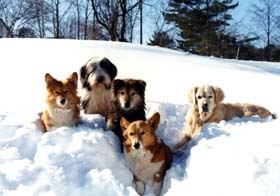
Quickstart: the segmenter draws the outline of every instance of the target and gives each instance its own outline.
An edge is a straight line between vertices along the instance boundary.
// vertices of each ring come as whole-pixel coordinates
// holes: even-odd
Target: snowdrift
[[[117,78],[138,78],[147,81],[146,100],[148,117],[159,111],[161,115],[161,122],[157,133],[171,148],[184,135],[185,117],[190,106],[187,100],[187,94],[193,85],[211,84],[219,86],[225,91],[225,102],[246,102],[263,105],[279,116],[280,108],[278,93],[280,81],[280,63],[242,61],[205,57],[160,48],[113,42],[21,39],[0,39],[0,87],[1,91],[0,102],[0,195],[66,195],[70,196],[83,195],[137,195],[132,185],[133,177],[125,164],[123,155],[120,151],[117,137],[110,131],[105,131],[104,119],[98,115],[83,115],[79,127],[63,127],[45,134],[41,133],[37,115],[44,109],[45,91],[44,74],[48,72],[58,79],[66,78],[70,73],[78,70],[91,56],[107,56],[118,68]],[[227,122],[223,121],[218,124],[208,124],[196,138],[190,142],[186,150],[175,155],[173,163],[165,178],[162,195],[219,196],[230,195],[280,196],[280,120],[254,118],[236,118]],[[145,195],[152,195],[151,190],[147,189]]]

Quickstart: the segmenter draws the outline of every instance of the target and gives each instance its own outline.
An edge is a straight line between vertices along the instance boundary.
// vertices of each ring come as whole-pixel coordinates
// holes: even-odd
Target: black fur
[[[107,58],[103,58],[100,62],[100,67],[106,71],[109,75],[111,79],[112,82],[114,78],[115,78],[117,74],[117,69],[115,65],[108,59]]]
[[[145,98],[145,93],[146,83],[142,80],[135,80],[131,79],[125,80],[115,79],[112,86],[113,95],[113,99],[115,107],[115,117],[113,120],[111,118],[107,123],[109,122],[108,127],[110,129],[119,137],[121,145],[123,144],[123,139],[122,130],[120,126],[120,121],[121,117],[124,117],[127,121],[132,122],[137,120],[141,120],[146,121],[146,116],[145,109],[146,111]],[[133,108],[129,110],[123,109],[118,99],[118,92],[121,88],[128,89],[132,89],[138,93],[140,95],[141,99],[140,103]]]
[[[87,64],[82,66],[80,70],[80,81],[82,85],[82,88],[84,88],[91,92],[92,88],[89,83],[88,80],[89,75],[93,72],[95,71],[97,65],[101,65],[100,66],[110,77],[111,81],[113,81],[117,74],[117,69],[115,65],[108,59],[107,58],[103,58],[102,60],[94,62],[88,66]],[[89,61],[90,63],[90,60]]]

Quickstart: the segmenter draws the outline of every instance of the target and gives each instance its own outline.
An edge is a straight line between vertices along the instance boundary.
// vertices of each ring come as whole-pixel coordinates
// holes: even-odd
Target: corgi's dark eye
[[[65,89],[64,94],[66,94],[70,91],[66,90]]]
[[[199,96],[196,98],[200,99],[203,97]]]
[[[129,95],[133,96],[137,93],[135,92],[133,92]]]
[[[125,92],[123,91],[118,92],[122,95],[125,95]]]
[[[59,91],[55,91],[56,96],[57,95],[60,95],[60,92]]]
[[[144,135],[146,133],[144,131],[140,133],[140,135]]]
[[[130,135],[133,136],[135,134],[131,132],[130,131]]]
[[[209,99],[213,98],[213,96],[208,96]]]

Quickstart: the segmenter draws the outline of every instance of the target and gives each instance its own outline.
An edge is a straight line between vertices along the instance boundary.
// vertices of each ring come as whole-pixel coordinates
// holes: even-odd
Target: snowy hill
[[[45,91],[44,74],[48,72],[58,79],[65,78],[74,71],[78,70],[91,56],[107,56],[118,68],[117,78],[138,78],[146,81],[147,117],[157,110],[161,115],[161,123],[157,133],[171,148],[184,134],[185,116],[190,106],[187,100],[187,92],[195,85],[211,84],[219,86],[225,91],[225,102],[247,102],[265,106],[274,113],[280,114],[280,107],[278,94],[280,81],[280,63],[241,61],[204,57],[160,48],[113,42],[21,39],[0,39],[0,87],[1,91],[0,102],[0,195],[106,195],[137,195],[132,186],[132,175],[125,165],[123,154],[119,153],[117,137],[111,132],[103,130],[104,120],[98,115],[82,116],[82,122],[78,127],[72,128],[63,127],[42,135],[37,121],[39,112],[44,109]],[[236,118],[230,121],[217,124],[208,124],[203,130],[188,146],[185,152],[175,156],[171,169],[167,172],[163,189],[163,195],[220,196],[229,195],[280,196],[280,120],[262,119],[256,117],[242,119]],[[152,195],[148,189],[145,195]]]

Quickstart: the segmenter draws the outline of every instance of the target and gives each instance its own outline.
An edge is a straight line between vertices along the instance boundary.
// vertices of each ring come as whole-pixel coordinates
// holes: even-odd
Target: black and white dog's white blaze
[[[86,114],[100,114],[107,118],[108,112],[110,112],[112,108],[111,101],[111,95],[110,90],[112,82],[117,74],[117,68],[108,58],[92,57],[86,64],[81,67],[80,72],[80,80],[82,89],[81,98],[82,108]]]

